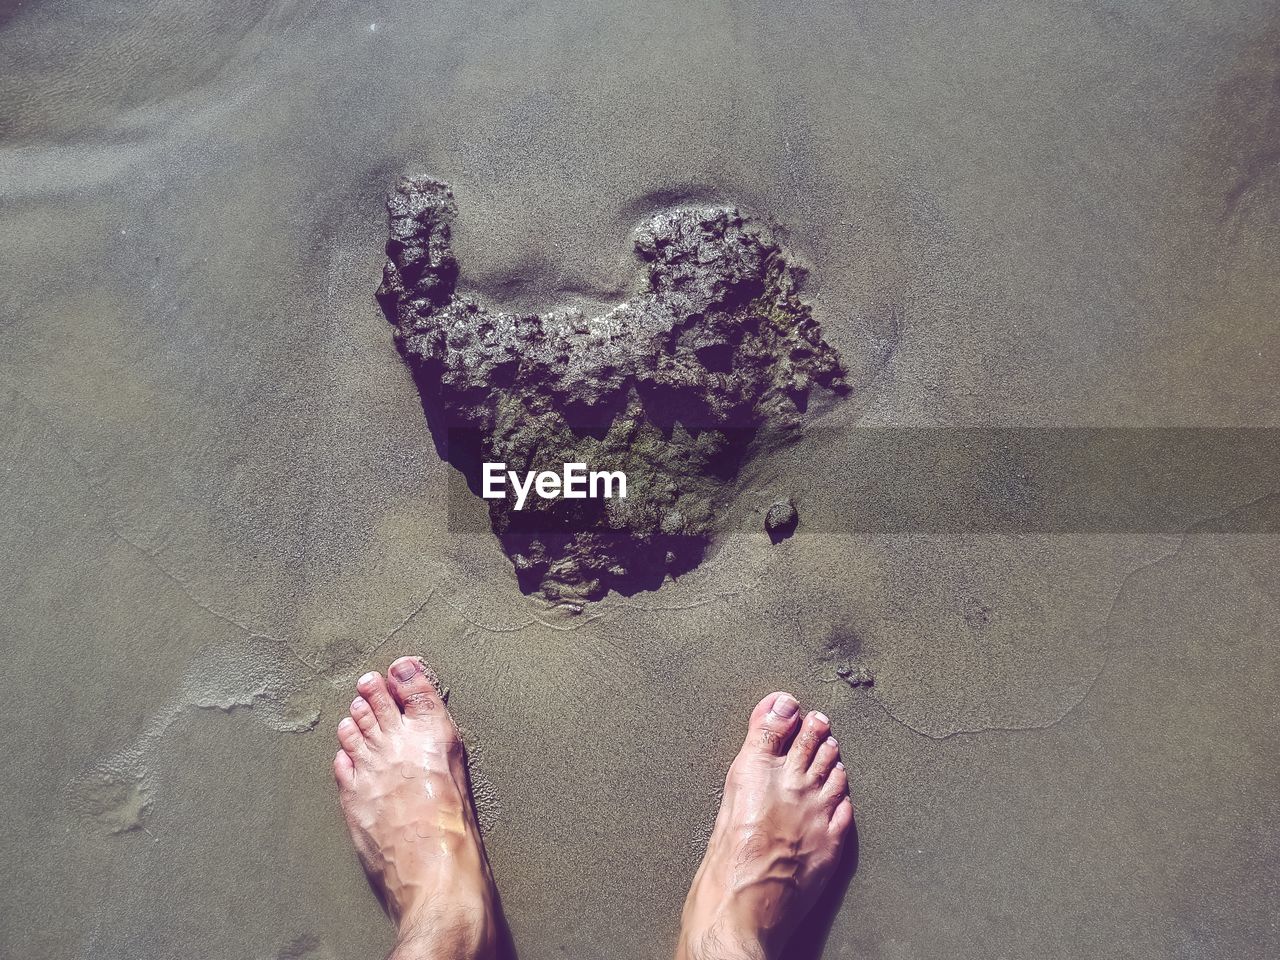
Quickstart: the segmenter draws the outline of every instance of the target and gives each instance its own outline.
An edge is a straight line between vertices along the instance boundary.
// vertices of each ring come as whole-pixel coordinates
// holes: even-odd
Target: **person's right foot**
[[[685,904],[676,960],[776,960],[797,923],[811,909],[839,860],[843,843],[854,820],[845,771],[826,716],[811,711],[801,722],[795,697],[778,692],[763,699],[752,713],[747,738],[729,772],[720,809],[707,850]]]

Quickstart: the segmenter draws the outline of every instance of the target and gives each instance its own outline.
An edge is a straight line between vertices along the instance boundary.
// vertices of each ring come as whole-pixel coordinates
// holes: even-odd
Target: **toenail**
[[[391,671],[395,679],[401,682],[405,682],[413,678],[418,671],[418,664],[413,660],[407,660],[392,666]]]
[[[351,710],[356,711],[365,709],[367,706],[367,702],[361,697],[356,697],[351,704]]]
[[[836,769],[843,770],[845,769],[845,765],[839,760],[836,764]]]
[[[830,723],[829,718],[824,714],[820,712],[815,712],[815,718],[823,723]]]
[[[838,741],[833,737],[827,737],[826,743],[830,746],[834,747],[838,745]]]
[[[795,715],[798,709],[799,705],[797,700],[789,694],[783,693],[777,697],[771,709],[771,711],[774,715],[784,719],[790,718]]]
[[[369,672],[362,676],[358,681],[358,685],[366,685],[371,684],[375,681],[377,674],[373,672]]]

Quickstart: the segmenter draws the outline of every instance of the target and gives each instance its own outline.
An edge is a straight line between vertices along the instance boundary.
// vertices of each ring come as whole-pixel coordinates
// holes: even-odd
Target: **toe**
[[[369,703],[362,697],[356,697],[352,702],[350,708],[350,714],[362,733],[367,737],[375,734],[380,731],[378,721]]]
[[[744,749],[780,757],[786,753],[797,726],[799,703],[790,693],[778,692],[765,697],[752,712],[749,730]]]
[[[848,784],[847,775],[843,763],[837,762],[834,768],[821,789],[821,796],[825,806],[829,811],[834,811],[839,803],[848,798]]]
[[[344,750],[353,760],[363,754],[367,749],[365,739],[356,723],[352,718],[346,717],[338,724],[337,731],[338,740]]]
[[[370,672],[361,677],[357,684],[357,689],[370,706],[380,726],[387,731],[395,729],[400,720],[400,711],[390,694],[383,678],[378,672]]]
[[[336,780],[341,788],[348,789],[353,786],[355,773],[354,765],[350,755],[343,749],[337,752],[334,759],[333,767]]]
[[[810,712],[805,718],[799,733],[792,744],[788,753],[788,763],[799,772],[804,772],[809,769],[819,748],[828,737],[830,730],[830,724],[828,718],[820,712]]]
[[[436,688],[427,674],[423,664],[419,659],[412,657],[402,657],[394,662],[389,669],[390,687],[393,695],[407,717],[418,718],[435,714],[442,714],[440,698]]]
[[[842,838],[853,823],[854,813],[852,802],[847,795],[837,806],[832,816],[829,828],[832,834]]]
[[[829,735],[818,748],[810,765],[809,770],[810,774],[820,779],[826,779],[835,767],[839,759],[839,749],[837,740]]]

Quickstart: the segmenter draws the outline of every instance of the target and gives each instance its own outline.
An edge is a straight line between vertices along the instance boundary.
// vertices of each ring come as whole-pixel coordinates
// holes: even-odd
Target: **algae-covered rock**
[[[556,598],[597,598],[610,589],[628,592],[655,586],[701,561],[742,463],[762,448],[783,442],[798,430],[814,387],[846,393],[843,366],[796,289],[802,276],[769,232],[731,207],[678,208],[658,214],[636,229],[635,247],[644,269],[640,289],[632,298],[599,317],[568,308],[539,315],[500,313],[457,291],[458,265],[451,248],[451,226],[458,212],[449,186],[431,178],[406,176],[389,195],[388,260],[377,296],[394,328],[397,347],[413,370],[437,444],[478,493],[482,463],[503,463],[518,472],[562,469],[564,463],[583,463],[594,471],[623,471],[627,478],[627,498],[541,499],[532,495],[518,511],[512,498],[489,500],[490,523],[513,562],[522,588]]]

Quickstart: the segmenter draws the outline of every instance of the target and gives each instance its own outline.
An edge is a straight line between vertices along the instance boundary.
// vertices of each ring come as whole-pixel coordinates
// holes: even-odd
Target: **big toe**
[[[799,702],[787,692],[778,692],[769,695],[760,702],[752,713],[744,749],[779,756],[785,754],[794,735],[798,722]]]
[[[445,716],[439,693],[427,673],[422,661],[414,657],[403,657],[393,662],[388,672],[391,692],[407,718],[419,718],[435,716]]]

